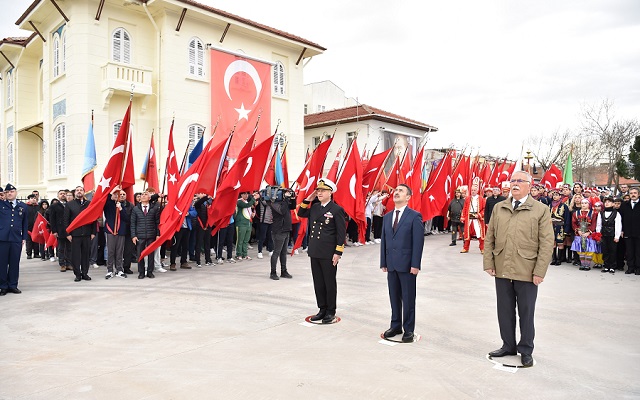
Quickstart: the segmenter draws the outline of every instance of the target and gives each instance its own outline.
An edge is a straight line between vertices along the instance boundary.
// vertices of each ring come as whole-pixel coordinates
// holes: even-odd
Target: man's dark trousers
[[[78,236],[72,237],[71,246],[71,257],[74,273],[78,277],[87,276],[89,268],[89,263],[91,240],[89,236]]]
[[[520,281],[500,278],[495,278],[496,283],[497,309],[498,319],[501,337],[503,341],[503,349],[510,351],[516,351],[524,355],[531,355],[534,347],[534,338],[535,334],[534,323],[535,302],[537,297],[538,287],[531,282]],[[520,330],[520,342],[516,345],[515,335],[516,325],[516,302],[518,311]]]

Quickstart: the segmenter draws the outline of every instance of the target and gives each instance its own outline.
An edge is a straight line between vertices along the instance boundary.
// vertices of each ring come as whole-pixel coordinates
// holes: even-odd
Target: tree
[[[636,135],[634,143],[631,147],[630,145],[629,159],[629,163],[631,166],[628,176],[630,176],[634,179],[640,181],[640,136]]]
[[[590,185],[594,183],[596,171],[599,164],[600,154],[600,144],[597,138],[590,137],[586,135],[577,134],[573,136],[571,143],[572,154],[573,172],[574,181],[585,183]]]
[[[548,136],[542,134],[537,136],[530,136],[526,141],[528,147],[532,152],[534,158],[534,162],[540,165],[545,171],[549,169],[552,163],[561,167],[566,159],[569,152],[570,144],[572,137],[571,133],[568,129],[563,132],[557,130]]]
[[[597,144],[601,152],[600,156],[607,164],[607,186],[611,185],[616,175],[616,164],[625,157],[627,149],[633,138],[640,133],[640,126],[637,120],[633,119],[616,119],[614,109],[614,102],[608,99],[604,99],[598,104],[587,105],[583,103],[582,110],[582,129],[585,136],[589,139],[595,139],[599,142]]]

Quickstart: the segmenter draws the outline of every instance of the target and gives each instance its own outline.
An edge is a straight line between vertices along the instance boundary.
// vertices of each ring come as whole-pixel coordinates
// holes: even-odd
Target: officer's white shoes
[[[95,268],[100,268],[98,267],[100,266],[95,263],[90,265],[92,266],[90,267]]]
[[[262,259],[263,257],[263,255],[260,251],[257,255],[258,260],[259,259]]]

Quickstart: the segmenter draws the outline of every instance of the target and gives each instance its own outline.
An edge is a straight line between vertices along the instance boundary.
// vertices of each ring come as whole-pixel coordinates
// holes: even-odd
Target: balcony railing
[[[138,66],[113,62],[108,62],[102,69],[102,90],[131,92],[132,86],[134,94],[144,95],[148,95],[152,94],[152,71],[150,67]]]

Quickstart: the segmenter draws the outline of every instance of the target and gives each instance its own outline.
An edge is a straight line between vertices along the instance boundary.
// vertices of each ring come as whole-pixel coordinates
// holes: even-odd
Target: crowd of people
[[[610,191],[587,187],[578,182],[571,185],[566,183],[552,190],[539,185],[532,185],[530,194],[533,198],[549,207],[554,231],[555,239],[551,265],[571,264],[587,272],[593,268],[612,274],[619,270],[629,274],[640,275],[640,207],[635,206],[638,202],[638,188],[620,184],[619,196],[612,196]],[[505,181],[501,187],[486,188],[483,197],[478,192],[478,184],[473,184],[468,194],[468,187],[464,186],[455,190],[455,196],[449,204],[446,218],[452,237],[451,246],[455,246],[458,240],[464,240],[463,253],[469,252],[470,239],[478,239],[480,252],[484,253],[484,237],[495,205],[510,196],[510,183]],[[439,230],[445,230],[437,217],[433,222],[434,226],[440,225]]]

